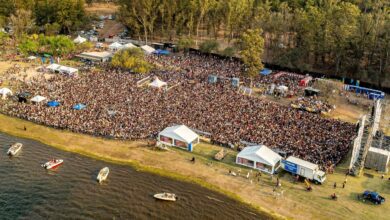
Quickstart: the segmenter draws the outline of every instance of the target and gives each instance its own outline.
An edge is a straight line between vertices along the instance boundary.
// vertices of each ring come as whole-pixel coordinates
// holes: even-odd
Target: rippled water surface
[[[224,196],[196,185],[182,182],[144,172],[139,172],[127,166],[118,165],[92,159],[72,153],[61,151],[31,140],[17,138],[0,133],[0,219],[114,219],[266,219],[248,207]],[[174,192],[180,198],[176,203],[157,201],[153,198],[153,194],[162,191]],[[64,158],[64,164],[55,171],[46,171],[39,165],[53,158]],[[5,155],[10,145],[16,142],[20,142],[24,145],[22,151],[15,157],[11,158]],[[99,185],[96,181],[96,176],[99,170],[107,165],[111,170],[107,181]]]

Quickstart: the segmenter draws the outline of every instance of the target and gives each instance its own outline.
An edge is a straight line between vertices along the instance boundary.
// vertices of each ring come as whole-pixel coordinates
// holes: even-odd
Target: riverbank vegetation
[[[304,71],[317,71],[334,75],[353,78],[383,86],[390,87],[390,6],[387,1],[341,1],[325,0],[304,1],[298,0],[264,1],[251,0],[247,1],[237,0],[228,0],[224,1],[212,0],[181,1],[173,0],[153,0],[149,1],[139,0],[130,1],[119,0],[119,18],[128,27],[133,37],[143,39],[147,42],[153,39],[162,39],[174,41],[184,36],[193,39],[195,46],[199,46],[202,41],[210,39],[215,39],[225,43],[224,47],[234,47],[244,30],[262,28],[265,41],[266,52],[264,57],[267,62]]]

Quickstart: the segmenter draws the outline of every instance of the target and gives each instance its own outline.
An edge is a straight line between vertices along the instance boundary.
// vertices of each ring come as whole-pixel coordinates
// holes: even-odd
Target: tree
[[[121,50],[114,55],[112,59],[111,64],[115,67],[123,68],[125,69],[129,69],[134,72],[139,73],[146,73],[150,71],[151,67],[151,66],[145,59],[145,55],[143,51],[139,48],[128,48],[130,49],[125,49]]]
[[[240,44],[239,42],[240,48],[240,55],[245,67],[245,76],[251,79],[251,88],[252,86],[252,82],[254,77],[258,76],[260,70],[263,69],[262,58],[264,44],[264,40],[262,36],[261,37],[262,31],[261,29],[249,29],[241,35]]]
[[[194,44],[194,42],[192,38],[191,37],[187,37],[183,36],[179,39],[178,44],[178,48],[179,50],[183,50],[187,52],[188,52],[188,51]]]
[[[27,33],[33,26],[34,24],[31,11],[20,9],[15,12],[15,14],[11,15],[10,20],[12,25],[14,36],[19,39],[22,35]]]
[[[39,44],[36,40],[29,38],[25,38],[18,46],[19,51],[24,55],[28,55],[32,53],[37,53],[39,48]]]
[[[215,40],[207,40],[200,44],[199,51],[200,49],[200,51],[205,53],[218,52],[219,47],[219,43]]]
[[[50,24],[48,23],[44,25],[45,30],[45,34],[48,35],[55,35],[59,34],[61,27],[58,23],[55,22],[55,23]]]

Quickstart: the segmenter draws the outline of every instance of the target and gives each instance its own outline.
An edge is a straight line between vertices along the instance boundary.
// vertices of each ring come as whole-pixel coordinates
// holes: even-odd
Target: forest
[[[371,83],[381,87],[390,87],[390,4],[388,0],[272,0],[124,0],[117,0],[120,7],[118,14],[120,19],[129,29],[133,37],[137,37],[146,41],[161,39],[169,41],[176,41],[181,38],[191,38],[194,42],[194,47],[199,47],[202,41],[217,41],[227,49],[234,50],[236,43],[244,31],[250,29],[261,29],[265,40],[264,60],[269,63],[302,71],[312,71],[342,77],[352,78]]]
[[[186,42],[192,46],[202,49],[207,42],[213,52],[238,55],[238,43],[244,31],[259,29],[264,39],[263,62],[302,71],[316,72],[341,77],[353,78],[382,87],[390,88],[390,0],[224,0],[117,0],[110,3],[119,5],[117,17],[128,29],[131,37],[149,42],[155,41]],[[44,33],[48,35],[63,34],[71,34],[86,27],[90,18],[83,9],[96,0],[0,0],[0,28],[10,23],[16,27],[21,26],[24,30],[14,29],[14,35],[21,35],[27,30],[28,34],[37,33]]]

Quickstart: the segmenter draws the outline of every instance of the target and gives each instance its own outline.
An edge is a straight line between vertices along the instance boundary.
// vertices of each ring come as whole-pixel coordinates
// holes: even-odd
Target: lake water
[[[251,208],[227,197],[194,184],[182,182],[144,172],[139,172],[128,166],[118,165],[93,159],[68,152],[58,150],[35,141],[13,137],[0,132],[0,219],[89,219],[238,219],[267,219]],[[180,199],[176,202],[170,202],[158,201],[153,198],[153,194],[159,192],[174,192]],[[54,171],[46,171],[39,165],[53,158],[59,158],[64,159],[64,164]],[[11,158],[6,155],[9,146],[17,141],[23,143],[23,149],[17,156]],[[110,167],[110,173],[106,182],[99,185],[96,181],[96,176],[100,169],[106,166]]]

